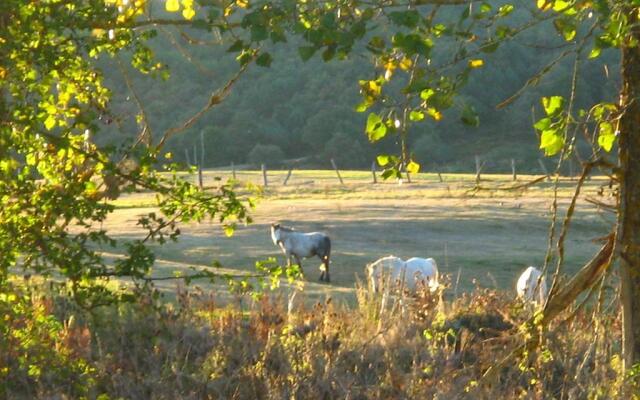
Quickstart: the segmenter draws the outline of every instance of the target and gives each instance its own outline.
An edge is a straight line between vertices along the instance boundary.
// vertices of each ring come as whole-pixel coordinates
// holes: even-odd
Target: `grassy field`
[[[373,185],[370,171],[342,171],[343,185],[339,183],[334,171],[294,171],[286,186],[282,185],[287,171],[268,172],[268,186],[263,188],[261,171],[238,171],[236,176],[240,191],[259,197],[253,213],[255,223],[238,229],[233,237],[226,237],[216,223],[189,224],[183,227],[181,241],[157,248],[156,275],[167,275],[176,269],[211,265],[214,259],[230,270],[252,270],[256,261],[272,256],[284,259],[270,240],[269,227],[273,221],[292,226],[301,231],[325,231],[333,242],[330,286],[317,283],[319,259],[303,261],[307,282],[305,289],[309,294],[328,294],[351,299],[357,275],[362,277],[364,265],[390,253],[406,259],[414,256],[435,258],[441,272],[449,275],[458,292],[468,291],[477,285],[504,289],[513,288],[520,271],[529,265],[541,266],[547,247],[553,197],[553,182],[542,182],[524,189],[503,190],[533,180],[537,176],[519,176],[517,182],[513,182],[510,175],[484,175],[481,184],[482,190],[474,190],[474,175],[442,174],[443,183],[436,174],[419,174],[412,177],[412,183],[390,181]],[[580,196],[577,209],[567,241],[566,273],[574,272],[593,255],[599,246],[593,240],[608,233],[614,216],[587,203],[587,197],[609,202],[607,179],[597,177],[588,181]],[[116,202],[117,210],[103,226],[123,238],[139,237],[144,232],[136,226],[137,217],[153,210],[153,196],[142,193],[121,198]],[[559,219],[561,219],[574,191],[575,181],[563,177],[558,186]],[[213,188],[219,182],[213,177],[221,177],[223,182],[231,177],[230,171],[205,171],[205,187]],[[603,196],[597,195],[603,186]]]

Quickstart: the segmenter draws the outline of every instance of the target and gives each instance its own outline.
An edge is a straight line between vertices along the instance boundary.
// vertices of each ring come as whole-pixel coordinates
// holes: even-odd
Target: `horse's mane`
[[[295,229],[291,227],[287,227],[280,225],[279,225],[278,229],[279,229],[286,232],[294,232],[295,230]]]

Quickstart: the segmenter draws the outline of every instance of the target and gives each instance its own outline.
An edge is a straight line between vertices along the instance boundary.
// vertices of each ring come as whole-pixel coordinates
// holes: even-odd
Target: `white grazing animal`
[[[414,257],[406,261],[394,256],[388,256],[379,259],[366,267],[367,276],[370,281],[374,291],[379,290],[381,279],[388,279],[394,285],[397,281],[410,292],[415,292],[418,286],[417,283],[421,281],[429,287],[432,292],[437,288],[438,271],[436,261],[431,258],[426,259]]]
[[[432,258],[422,258],[414,257],[407,260],[406,263],[407,286],[412,285],[411,290],[415,290],[416,284],[422,281],[427,286],[428,286],[431,292],[435,291],[438,287],[438,269],[436,261]]]
[[[545,278],[539,279],[542,274],[542,272],[535,267],[529,266],[520,276],[517,282],[516,288],[518,297],[526,301],[533,302],[540,306],[544,304],[547,294],[547,287]]]

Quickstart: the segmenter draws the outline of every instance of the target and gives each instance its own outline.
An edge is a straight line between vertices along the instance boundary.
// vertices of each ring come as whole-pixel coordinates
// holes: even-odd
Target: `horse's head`
[[[274,244],[279,245],[278,242],[280,239],[280,228],[281,228],[280,224],[276,223],[275,223],[271,225],[271,236],[274,243]]]

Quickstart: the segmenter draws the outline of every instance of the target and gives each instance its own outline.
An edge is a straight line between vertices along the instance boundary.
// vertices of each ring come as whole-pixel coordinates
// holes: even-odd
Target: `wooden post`
[[[375,184],[377,183],[376,168],[376,162],[375,160],[372,162],[371,169],[373,180],[373,182],[371,183]]]
[[[233,179],[236,180],[236,171],[234,162],[231,162],[231,166],[232,174]]]
[[[475,179],[476,183],[479,183],[481,178],[481,170],[483,166],[484,163],[481,164],[480,159],[481,158],[477,155],[475,155],[476,176]]]
[[[204,132],[200,131],[200,143],[201,147],[200,154],[200,160],[198,170],[198,176],[200,189],[203,190],[204,187],[203,182],[203,171],[205,154],[204,139],[203,133]]]
[[[574,179],[574,169],[573,160],[570,156],[569,161],[569,170],[570,180],[573,181]]]
[[[512,158],[511,161],[512,176],[512,180],[515,181],[517,180],[516,167],[515,159]]]
[[[261,164],[262,173],[263,177],[263,183],[266,188],[268,186],[267,173],[265,164]]]
[[[284,180],[283,185],[285,185],[286,186],[289,179],[292,173],[293,167],[293,166],[289,168],[286,178]]]
[[[195,143],[193,146],[193,165],[197,165],[198,164],[197,149]]]
[[[341,176],[337,166],[333,158],[331,159],[330,160],[332,165],[334,169],[335,170],[339,180],[341,184],[344,184]]]
[[[184,149],[186,160],[188,167],[191,167],[191,162],[188,150],[186,148]]]
[[[551,181],[551,177],[550,176],[542,159],[538,159],[538,162],[541,168],[546,176],[548,181]]]
[[[202,130],[200,133],[200,143],[201,147],[200,162],[201,168],[204,168],[205,151],[204,140],[204,136]]]

